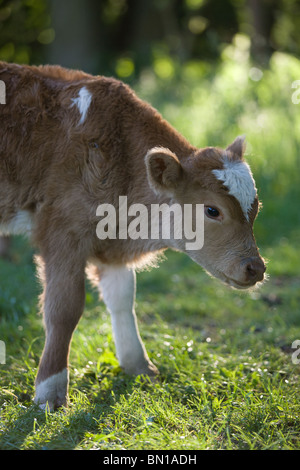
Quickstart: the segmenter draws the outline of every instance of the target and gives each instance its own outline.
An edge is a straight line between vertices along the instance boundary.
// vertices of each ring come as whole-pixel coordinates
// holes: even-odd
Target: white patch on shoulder
[[[79,91],[78,96],[77,98],[73,98],[72,101],[71,107],[75,105],[76,105],[81,115],[80,119],[79,124],[83,123],[86,117],[92,99],[92,95],[88,89],[84,86]]]
[[[16,214],[10,221],[0,224],[0,235],[19,235],[23,234],[29,236],[31,235],[33,224],[32,217],[28,211],[20,210]]]
[[[223,182],[224,186],[228,188],[230,194],[237,199],[247,220],[249,220],[248,213],[256,196],[257,192],[251,170],[248,164],[243,161],[234,161],[224,158],[223,170],[211,170],[217,179]]]
[[[62,371],[49,377],[43,381],[36,385],[36,391],[34,401],[41,409],[45,409],[48,402],[49,409],[52,410],[58,407],[66,404],[67,397],[68,379],[68,369],[63,369]]]

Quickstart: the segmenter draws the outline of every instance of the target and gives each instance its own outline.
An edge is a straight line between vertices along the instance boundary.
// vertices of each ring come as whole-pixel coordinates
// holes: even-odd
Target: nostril
[[[253,280],[257,281],[263,279],[263,275],[266,270],[266,267],[262,260],[258,259],[251,259],[246,265],[246,273],[249,280]]]
[[[248,274],[250,278],[254,278],[256,275],[256,271],[253,267],[252,264],[248,264],[246,268],[247,274]]]

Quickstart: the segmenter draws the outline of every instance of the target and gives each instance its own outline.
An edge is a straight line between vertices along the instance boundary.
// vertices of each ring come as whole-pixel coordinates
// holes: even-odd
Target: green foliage
[[[44,0],[39,1],[33,0],[0,0],[0,60],[11,62],[22,63],[42,62],[44,57],[42,45],[48,44],[54,36],[54,31],[51,27],[51,18],[48,9],[48,3]]]
[[[281,0],[277,2],[250,2],[231,0],[158,0],[145,0],[141,2],[137,0],[86,0],[83,10],[80,0],[66,0],[62,3],[57,0],[0,0],[0,60],[21,63],[42,63],[54,60],[57,56],[61,65],[86,68],[95,73],[115,74],[122,79],[129,80],[139,77],[145,68],[152,67],[160,78],[174,77],[174,65],[181,67],[187,62],[200,60],[217,61],[222,57],[223,49],[231,43],[236,34],[243,34],[251,39],[251,57],[258,63],[267,65],[274,51],[287,52],[299,56],[300,33],[299,22],[299,2],[295,0]],[[74,49],[74,40],[78,49],[71,65],[68,60],[68,53]],[[64,57],[59,53],[63,45]]]

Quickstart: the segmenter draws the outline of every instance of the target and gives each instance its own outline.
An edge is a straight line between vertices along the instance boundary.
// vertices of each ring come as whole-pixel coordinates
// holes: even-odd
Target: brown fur
[[[96,207],[103,202],[118,205],[118,195],[127,195],[129,205],[137,202],[147,205],[169,200],[169,191],[179,203],[201,203],[219,205],[231,219],[222,229],[210,221],[206,221],[206,239],[202,258],[195,259],[195,255],[187,254],[223,280],[233,277],[243,285],[250,285],[243,269],[241,273],[241,261],[249,257],[259,257],[252,233],[252,225],[257,212],[257,199],[253,205],[250,221],[246,221],[238,202],[212,173],[212,169],[221,169],[223,150],[217,148],[195,149],[148,104],[140,100],[128,86],[112,78],[96,77],[77,71],[70,71],[57,66],[31,67],[0,62],[0,79],[6,83],[6,105],[0,105],[0,226],[9,223],[20,210],[30,212],[33,222],[32,241],[40,252],[44,283],[43,306],[46,330],[46,342],[37,378],[37,384],[67,367],[70,339],[84,307],[84,271],[88,261],[114,265],[134,265],[144,261],[150,253],[156,253],[167,247],[161,241],[145,240],[99,240],[96,235]],[[73,100],[84,85],[93,96],[85,121],[79,125],[80,114],[76,106],[71,106]],[[145,156],[154,147],[162,148],[151,163],[145,163]],[[242,152],[233,146],[230,150],[233,158],[242,158]],[[99,269],[95,268],[96,278],[99,279]]]

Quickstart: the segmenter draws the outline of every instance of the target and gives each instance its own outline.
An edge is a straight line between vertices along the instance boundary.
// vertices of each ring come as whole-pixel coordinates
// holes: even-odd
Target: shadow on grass
[[[142,378],[131,377],[121,372],[117,376],[102,374],[101,380],[108,382],[104,391],[100,383],[98,392],[94,391],[91,399],[87,398],[92,388],[95,388],[95,382],[99,382],[99,377],[94,377],[93,384],[88,387],[86,376],[76,383],[76,387],[67,409],[62,408],[53,412],[43,411],[36,405],[30,403],[28,396],[26,401],[27,407],[19,403],[14,406],[14,414],[19,413],[18,417],[12,420],[12,424],[9,430],[2,432],[0,438],[0,450],[20,450],[24,449],[45,450],[73,450],[84,440],[88,440],[88,435],[92,434],[101,449],[101,440],[106,443],[106,438],[112,439],[113,442],[118,440],[113,434],[113,429],[108,426],[106,422],[108,416],[113,415],[115,406],[122,395],[131,394],[137,381],[144,387],[148,385],[146,380],[143,384]]]

